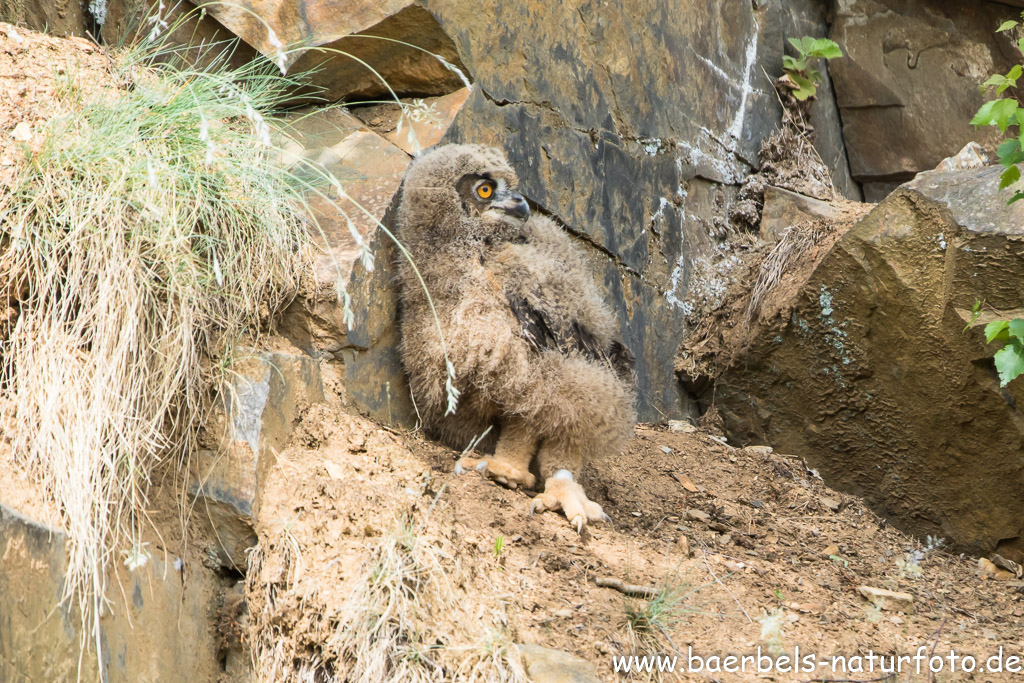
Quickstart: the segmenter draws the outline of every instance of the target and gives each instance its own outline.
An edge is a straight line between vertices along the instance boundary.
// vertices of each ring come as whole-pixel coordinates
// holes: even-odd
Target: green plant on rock
[[[1024,163],[1024,110],[1016,97],[1001,97],[984,103],[971,122],[975,127],[996,125],[1004,135],[1010,130],[1011,135],[998,146],[997,155],[1003,170],[1000,182],[1000,190],[1011,187],[1021,179],[1020,163]],[[1011,320],[996,320],[987,324],[985,330],[986,342],[1002,341],[1005,345],[993,356],[1002,387],[1024,373],[1024,318]],[[1016,64],[1005,74],[995,74],[978,87],[982,93],[994,88],[997,95],[1002,96],[1009,88],[1015,88],[1024,71],[1024,66]],[[1018,20],[1007,20],[998,27],[997,32],[1011,31],[1022,25]],[[1024,198],[1024,191],[1015,187],[1008,205]],[[1015,42],[1019,53],[1024,57],[1024,36]]]
[[[1001,97],[984,103],[970,123],[976,127],[996,125],[1004,135],[1010,130],[1011,136],[1000,144],[997,149],[997,155],[1000,163],[1004,168],[1001,178],[1000,189],[1006,189],[1021,179],[1021,172],[1018,164],[1024,162],[1024,132],[1021,127],[1024,122],[1024,111],[1016,97]],[[997,95],[1001,96],[1010,88],[1016,88],[1018,80],[1024,72],[1024,66],[1016,64],[1005,74],[995,74],[978,87],[983,93],[994,87]],[[996,32],[1005,32],[1020,26],[1020,22],[1013,20],[1004,22]],[[1016,188],[1008,203],[1012,203],[1024,198],[1024,192]],[[1016,41],[1017,50],[1024,55],[1024,37]],[[1015,132],[1010,129],[1016,128]]]
[[[843,53],[837,44],[831,40],[805,36],[799,39],[789,38],[789,42],[797,52],[796,58],[786,54],[783,58],[783,67],[784,77],[792,81],[792,94],[797,100],[802,101],[815,97],[822,78],[820,71],[812,65],[812,60],[821,59],[830,59],[842,57]]]
[[[1000,341],[1004,342],[1003,348],[994,354],[994,360],[1000,379],[1000,385],[1004,386],[1019,376],[1024,373],[1024,319],[1017,319],[1011,320],[999,320],[988,323],[985,328],[986,342]]]

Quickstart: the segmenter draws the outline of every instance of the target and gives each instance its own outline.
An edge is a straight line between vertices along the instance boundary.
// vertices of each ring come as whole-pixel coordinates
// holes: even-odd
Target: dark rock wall
[[[696,402],[682,391],[673,373],[673,359],[686,329],[684,311],[693,261],[714,250],[737,185],[755,168],[761,140],[780,124],[781,108],[770,81],[780,73],[786,36],[827,33],[825,1],[723,3],[642,1],[500,4],[483,13],[475,2],[444,0],[425,3],[454,42],[476,86],[445,137],[446,142],[477,142],[503,147],[519,175],[524,192],[536,208],[559,219],[591,255],[597,279],[618,312],[623,336],[638,359],[640,420],[650,421],[698,414]],[[378,417],[385,415],[380,386],[402,382],[386,353],[374,352],[372,339],[359,332],[361,344],[346,357],[349,390]],[[839,189],[855,199],[860,192],[849,176],[831,89],[827,81],[821,90],[821,113],[817,119],[821,155],[835,172]],[[358,304],[387,317],[395,315],[393,303],[376,301]],[[378,339],[392,339],[377,319]],[[372,279],[384,286],[388,278],[377,272]]]
[[[995,128],[976,130],[968,123],[989,95],[982,95],[976,87],[993,73],[1006,73],[1019,59],[1010,33],[996,34],[995,29],[1006,19],[1019,18],[1019,10],[994,2],[962,2],[958,0],[834,0],[832,38],[842,46],[846,56],[833,62],[830,69],[836,84],[845,140],[854,178],[863,185],[868,201],[879,201],[900,183],[923,171],[929,170],[973,140],[993,151],[1001,136]]]

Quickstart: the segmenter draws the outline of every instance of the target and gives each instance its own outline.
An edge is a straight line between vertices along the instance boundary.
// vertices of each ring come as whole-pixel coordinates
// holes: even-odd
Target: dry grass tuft
[[[679,652],[671,636],[687,616],[695,611],[686,604],[686,599],[695,591],[671,578],[667,578],[658,588],[658,593],[649,599],[626,598],[624,607],[626,617],[625,626],[633,652]]]
[[[525,673],[509,633],[499,629],[483,634],[466,626],[476,620],[460,617],[460,587],[467,574],[451,553],[423,535],[425,521],[417,524],[406,516],[382,535],[343,600],[333,600],[321,579],[305,580],[297,562],[302,555],[285,525],[273,539],[264,539],[251,554],[247,576],[253,652],[259,679],[278,681],[355,681],[362,682],[459,680],[525,682]]]
[[[58,504],[71,543],[64,599],[74,599],[99,655],[99,621],[105,593],[105,569],[120,550],[129,569],[145,563],[149,555],[139,536],[150,473],[162,459],[188,453],[210,392],[241,336],[255,333],[296,291],[305,234],[301,182],[280,165],[280,152],[273,147],[270,117],[294,82],[258,65],[230,71],[219,59],[201,71],[152,62],[154,53],[137,49],[113,60],[115,87],[92,99],[67,82],[64,95],[74,113],[50,122],[45,143],[27,159],[14,185],[0,197],[0,289],[10,314],[0,337],[0,387],[10,400],[0,402],[0,422],[9,424],[15,455],[30,466]]]
[[[811,224],[799,224],[785,230],[780,239],[761,263],[756,280],[750,291],[750,296],[745,319],[748,323],[756,318],[764,301],[770,293],[781,281],[794,257],[800,256],[819,243],[827,231]]]

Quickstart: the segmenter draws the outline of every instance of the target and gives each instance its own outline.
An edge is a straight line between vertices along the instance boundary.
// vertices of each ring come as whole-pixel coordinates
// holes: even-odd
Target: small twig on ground
[[[614,589],[628,596],[648,599],[652,599],[657,596],[659,592],[658,588],[651,586],[645,586],[625,583],[620,579],[612,577],[595,577],[595,584],[599,587],[605,587]]]
[[[702,557],[706,567],[714,580],[730,595],[741,611],[748,620],[749,623],[754,623],[753,620],[739,601],[729,588],[719,579],[712,569],[709,562],[707,560],[706,553],[702,552]]]
[[[937,630],[934,632],[932,646],[929,653],[929,662],[931,660],[939,641],[940,635],[947,621],[948,617],[944,617]],[[934,672],[929,671],[929,680],[933,682],[937,680]]]

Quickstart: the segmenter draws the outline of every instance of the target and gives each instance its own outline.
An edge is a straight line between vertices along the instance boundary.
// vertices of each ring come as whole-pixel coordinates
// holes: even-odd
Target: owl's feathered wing
[[[605,345],[582,321],[564,314],[545,304],[540,291],[535,289],[528,293],[516,291],[507,292],[509,306],[519,325],[520,334],[535,351],[556,350],[564,355],[579,355],[589,360],[608,363],[620,377],[628,377],[633,373],[634,359],[624,345],[616,339]]]

